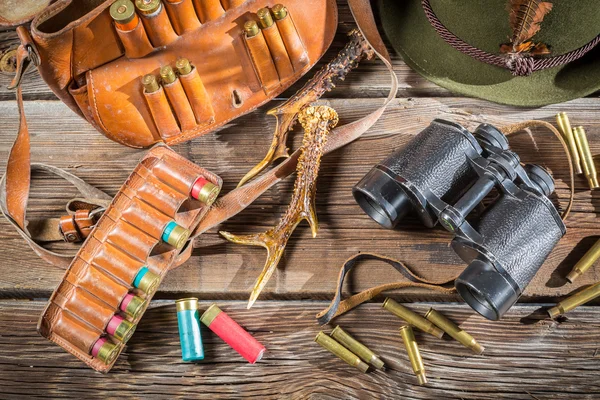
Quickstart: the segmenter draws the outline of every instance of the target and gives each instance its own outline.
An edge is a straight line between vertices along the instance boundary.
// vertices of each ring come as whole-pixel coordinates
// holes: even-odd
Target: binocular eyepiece
[[[442,120],[435,120],[404,147],[371,169],[353,189],[354,198],[363,210],[380,225],[392,230],[408,213],[415,213],[426,227],[434,227],[438,222],[455,236],[451,244],[456,253],[469,265],[455,282],[458,293],[471,307],[488,319],[497,320],[514,304],[561,237],[566,233],[566,229],[556,209],[548,197],[554,190],[554,180],[545,169],[537,165],[521,165],[518,155],[510,150],[506,137],[496,128],[487,124],[480,125],[473,134],[458,124]],[[467,217],[495,187],[500,194],[472,225]]]

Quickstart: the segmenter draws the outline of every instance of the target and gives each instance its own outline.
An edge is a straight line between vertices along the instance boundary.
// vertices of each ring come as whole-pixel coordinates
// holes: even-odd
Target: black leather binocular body
[[[405,146],[371,169],[353,189],[354,198],[364,211],[382,226],[392,229],[409,213],[416,213],[425,226],[434,227],[438,222],[455,236],[451,243],[454,250],[468,265],[455,283],[459,295],[474,309],[488,319],[498,320],[517,300],[557,243],[567,230],[558,212],[548,197],[554,190],[554,180],[544,168],[534,164],[521,165],[518,155],[510,150],[506,137],[496,128],[487,124],[480,125],[473,134],[458,124],[442,120],[435,120]],[[494,188],[500,194],[475,220],[467,218],[475,208]]]

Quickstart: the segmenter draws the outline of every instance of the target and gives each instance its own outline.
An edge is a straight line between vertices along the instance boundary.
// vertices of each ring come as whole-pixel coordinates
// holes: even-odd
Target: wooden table
[[[558,321],[549,320],[541,308],[573,290],[598,280],[598,267],[591,270],[570,286],[563,278],[576,261],[594,242],[597,229],[598,192],[591,193],[581,175],[576,179],[574,208],[567,223],[568,232],[529,286],[519,304],[500,322],[486,321],[453,296],[412,289],[391,294],[398,301],[414,302],[413,309],[424,312],[432,304],[471,333],[487,348],[485,354],[477,357],[456,342],[417,333],[429,380],[427,387],[418,387],[397,331],[401,322],[380,308],[381,298],[333,320],[382,356],[389,368],[362,375],[312,342],[320,328],[314,315],[326,307],[333,294],[335,281],[342,261],[359,252],[375,252],[405,260],[418,274],[431,278],[452,277],[464,267],[449,246],[450,235],[440,228],[429,230],[412,223],[395,231],[383,230],[361,211],[351,197],[351,188],[375,163],[406,143],[435,117],[453,120],[472,128],[482,122],[503,125],[534,118],[553,122],[556,112],[568,111],[573,122],[586,126],[594,155],[600,153],[600,99],[592,97],[540,108],[515,108],[455,95],[424,80],[394,55],[395,70],[401,82],[398,95],[380,121],[359,140],[324,158],[318,183],[317,210],[321,224],[318,238],[312,239],[307,224],[301,224],[292,237],[281,264],[253,309],[244,309],[249,292],[265,261],[264,249],[229,244],[214,229],[197,239],[192,260],[168,275],[145,317],[112,371],[103,377],[36,333],[36,323],[43,306],[64,272],[41,262],[3,218],[0,223],[0,397],[152,397],[361,398],[522,398],[527,399],[597,397],[600,393],[599,372],[600,310],[588,304]],[[23,86],[32,141],[32,159],[66,169],[108,193],[114,195],[144,152],[119,146],[105,138],[59,102],[34,71],[27,74]],[[224,192],[232,190],[240,179],[266,152],[275,121],[264,113],[275,101],[214,133],[175,147],[180,154],[224,177]],[[204,329],[206,360],[196,365],[181,362],[174,298],[199,296],[202,309],[215,301],[269,349],[266,357],[256,365],[249,365],[217,337]],[[350,122],[376,108],[387,94],[389,81],[381,63],[365,62],[322,101],[338,110],[342,123]],[[541,163],[551,169],[557,182],[556,202],[564,209],[568,198],[568,170],[558,142],[546,131],[518,134],[510,141],[523,160]],[[286,180],[220,228],[237,233],[260,232],[275,224],[289,202],[294,178]],[[60,215],[66,201],[76,194],[74,189],[49,176],[34,176],[29,215]],[[0,73],[0,159],[5,161],[19,121],[13,93],[5,89],[11,74]],[[368,261],[357,268],[345,289],[346,294],[402,278],[387,265]],[[331,59],[345,44],[344,34],[354,26],[346,3],[340,0],[340,30],[324,61]],[[15,32],[0,33],[0,52],[16,44]],[[281,97],[288,97],[305,81],[306,77]],[[61,243],[54,248],[73,252],[75,248]],[[298,146],[298,135],[290,145]]]

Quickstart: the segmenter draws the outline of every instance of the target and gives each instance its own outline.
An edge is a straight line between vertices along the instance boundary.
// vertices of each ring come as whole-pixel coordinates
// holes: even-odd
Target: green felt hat
[[[537,0],[530,3],[550,2],[553,8],[543,17],[539,30],[532,38],[533,43],[544,43],[551,53],[522,58],[523,53],[516,57],[500,51],[501,46],[510,42],[513,34],[509,17],[511,0],[425,0],[441,25],[436,31],[428,18],[421,0],[379,0],[379,7],[383,28],[394,49],[399,52],[408,65],[429,80],[452,91],[501,103],[522,106],[537,106],[561,102],[589,95],[600,88],[600,45],[594,45],[600,38],[600,2],[596,0]],[[535,71],[526,76],[514,76],[514,70],[526,68],[528,63],[547,64],[560,60],[586,45],[591,49],[578,59],[565,64]],[[513,70],[486,63],[460,51],[442,38],[439,29],[447,29],[447,35],[455,38],[454,43],[463,43],[465,47],[481,49],[489,55],[488,60],[512,66]]]

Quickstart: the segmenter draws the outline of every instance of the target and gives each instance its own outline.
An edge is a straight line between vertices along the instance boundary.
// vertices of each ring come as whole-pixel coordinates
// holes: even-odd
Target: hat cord
[[[541,58],[537,58],[530,56],[524,56],[517,53],[513,53],[506,56],[490,53],[475,47],[467,43],[448,30],[439,19],[433,10],[429,0],[421,0],[422,6],[427,18],[440,37],[453,48],[479,61],[506,69],[510,70],[514,76],[527,76],[536,71],[555,67],[570,63],[582,57],[594,48],[600,41],[600,34],[582,47],[561,55]]]

